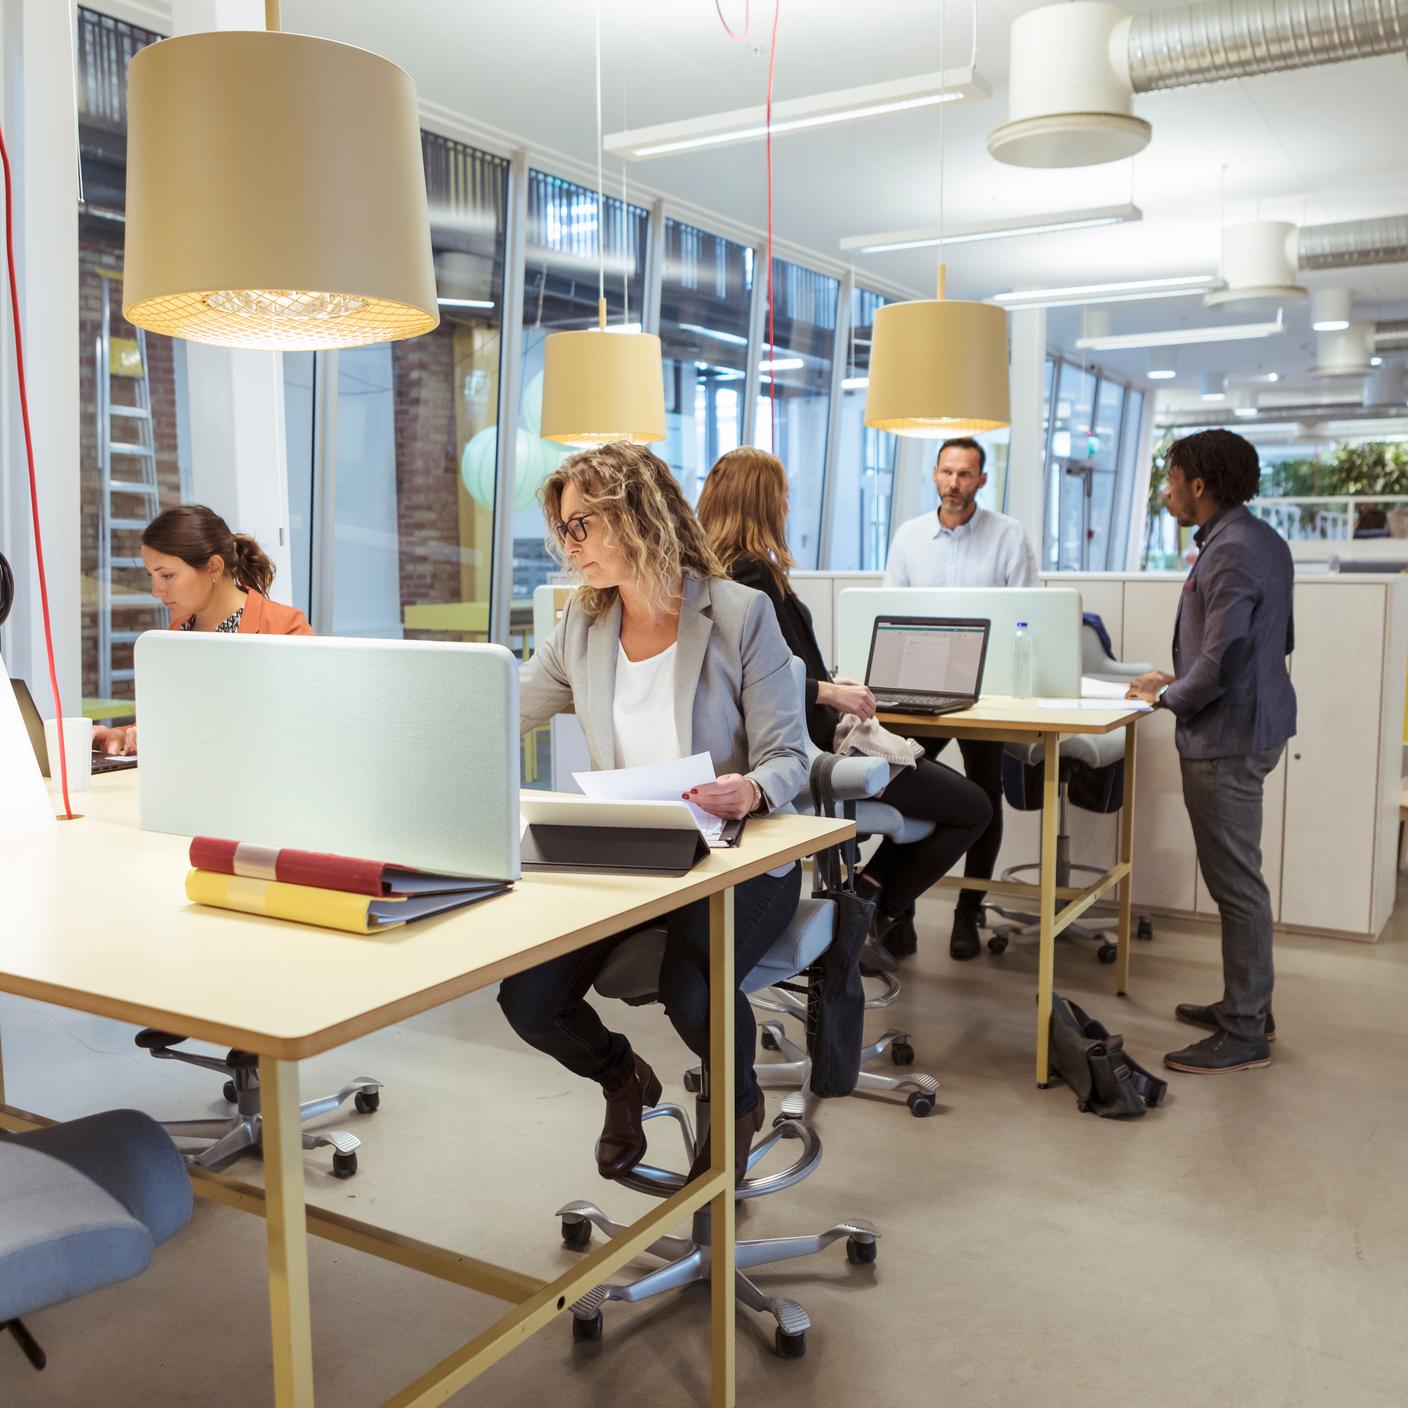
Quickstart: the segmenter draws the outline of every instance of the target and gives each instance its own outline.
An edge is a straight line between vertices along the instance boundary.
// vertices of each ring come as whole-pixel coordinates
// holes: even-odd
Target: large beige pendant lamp
[[[406,71],[371,52],[318,38],[279,32],[278,0],[266,0],[266,29],[200,33],[161,41],[140,51],[130,64],[124,317],[150,331],[221,346],[294,350],[344,347],[410,338],[439,325],[415,85]]]
[[[660,338],[644,332],[608,331],[604,272],[600,4],[597,0],[595,19],[595,62],[597,169],[596,237],[598,261],[598,327],[590,330],[561,332],[548,336],[544,345],[543,391],[540,435],[549,441],[584,448],[620,441],[644,444],[664,439],[666,434]]]
[[[978,433],[1010,424],[1007,326],[1005,310],[989,303],[946,299],[945,294],[946,266],[939,262],[936,299],[884,304],[874,319],[865,425],[905,436],[933,438]],[[939,227],[943,226],[944,186],[944,115],[947,104],[940,103]],[[944,5],[940,3],[940,69],[944,63]]]

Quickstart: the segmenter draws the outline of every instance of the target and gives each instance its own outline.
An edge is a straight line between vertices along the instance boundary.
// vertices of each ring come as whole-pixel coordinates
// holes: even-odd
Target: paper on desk
[[[1081,676],[1081,696],[1085,699],[1104,699],[1123,700],[1129,687],[1130,681],[1107,680],[1089,676]]]
[[[715,779],[716,772],[710,753],[702,752],[687,758],[638,767],[573,773],[573,778],[586,796],[599,800],[655,801],[678,801],[690,788]],[[723,820],[691,803],[687,803],[692,815],[702,834],[711,846],[722,845]]]
[[[1065,698],[1040,699],[1036,701],[1038,709],[1057,711],[1140,712],[1151,712],[1152,706],[1142,700],[1129,700],[1122,697],[1086,698],[1077,699]]]

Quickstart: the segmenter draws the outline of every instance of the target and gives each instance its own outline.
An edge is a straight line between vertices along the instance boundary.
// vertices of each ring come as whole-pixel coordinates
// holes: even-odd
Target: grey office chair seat
[[[878,800],[859,801],[856,806],[856,821],[858,833],[868,836],[882,836],[893,840],[898,844],[907,844],[928,838],[934,830],[934,822],[905,816],[894,807]]]
[[[1059,755],[1062,762],[1098,769],[1121,761],[1124,756],[1124,736],[1121,731],[1103,735],[1079,735],[1062,739],[1059,746]],[[1028,767],[1044,763],[1046,752],[1045,743],[1039,742],[1009,743],[1004,752]]]
[[[753,1268],[815,1254],[844,1238],[851,1264],[872,1264],[877,1257],[879,1230],[866,1220],[844,1219],[819,1235],[741,1240],[736,1243],[736,1296],[743,1305],[776,1318],[775,1345],[780,1356],[794,1358],[804,1353],[809,1316],[795,1300],[767,1295],[746,1273]],[[707,1206],[694,1213],[689,1237],[662,1236],[647,1251],[666,1264],[631,1281],[600,1285],[572,1306],[574,1340],[597,1340],[602,1334],[602,1305],[609,1301],[635,1302],[708,1279],[712,1220]],[[739,1200],[764,1196],[792,1187],[815,1170],[821,1158],[821,1143],[814,1129],[786,1118],[752,1147],[747,1177],[736,1189]],[[740,985],[749,993],[802,974],[823,954],[834,933],[834,904],[803,897],[794,920]],[[666,937],[663,929],[648,929],[618,944],[593,983],[598,993],[636,1005],[656,998]],[[644,1120],[673,1119],[681,1136],[685,1169],[708,1144],[710,1123],[708,1086],[698,1068],[686,1075],[686,1087],[696,1092],[695,1120],[679,1105],[665,1103],[645,1112]],[[563,1243],[571,1249],[586,1249],[593,1225],[610,1237],[624,1230],[591,1201],[573,1201],[558,1209]],[[666,1197],[685,1186],[687,1174],[643,1163],[616,1181],[651,1195]],[[789,1165],[764,1175],[753,1172],[784,1141],[798,1141],[802,1148]]]
[[[168,1136],[146,1114],[120,1109],[15,1135],[0,1131],[0,1331],[8,1327],[35,1367],[42,1370],[47,1358],[19,1318],[135,1276],[149,1265],[154,1249],[186,1225],[192,1212],[192,1193],[184,1162]]]

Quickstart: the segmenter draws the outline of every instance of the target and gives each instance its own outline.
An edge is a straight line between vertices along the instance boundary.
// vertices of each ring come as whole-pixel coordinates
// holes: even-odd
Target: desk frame
[[[260,1051],[265,1187],[193,1167],[192,1188],[200,1198],[265,1217],[276,1408],[312,1408],[314,1397],[308,1244],[310,1234],[510,1303],[509,1311],[385,1402],[381,1408],[424,1408],[443,1403],[691,1214],[708,1203],[711,1213],[711,1408],[734,1408],[736,1368],[734,1122],[724,1118],[711,1122],[709,1169],[556,1279],[548,1281],[305,1204],[298,1060]],[[710,941],[710,1066],[717,1088],[731,1091],[734,1081],[734,1005],[735,975],[733,887],[750,876],[733,872],[708,894]],[[800,858],[855,833],[851,824],[839,823],[835,833],[805,844],[787,843],[768,857],[768,865]],[[43,1117],[5,1104],[3,1060],[0,1055],[0,1128],[17,1131],[52,1123]],[[44,995],[39,999],[101,1013],[102,1003]],[[319,1043],[309,1056],[342,1044],[336,1040]],[[677,898],[660,909],[661,915],[690,899]],[[434,1006],[457,994],[448,993],[424,1006]]]
[[[1126,996],[1130,979],[1133,893],[1132,878],[1136,786],[1137,717],[1125,721],[1124,792],[1116,863],[1085,887],[1058,887],[1055,874],[1059,817],[1059,746],[1062,738],[1082,733],[1106,733],[1121,725],[1076,729],[1067,724],[1016,724],[966,713],[940,716],[880,714],[880,721],[893,732],[916,738],[950,738],[1023,744],[1038,739],[1045,745],[1039,879],[1036,883],[945,876],[935,886],[950,891],[979,890],[992,894],[1036,899],[1040,924],[1038,958],[1035,1078],[1040,1089],[1051,1085],[1049,1052],[1056,937],[1114,888],[1118,888],[1118,935],[1116,969],[1116,995]]]

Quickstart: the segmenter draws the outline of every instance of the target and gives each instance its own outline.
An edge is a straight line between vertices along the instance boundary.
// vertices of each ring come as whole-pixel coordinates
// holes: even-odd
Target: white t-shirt
[[[677,643],[644,660],[631,661],[619,643],[613,705],[613,722],[617,767],[626,768],[671,761],[682,757],[674,713],[674,690]]]

